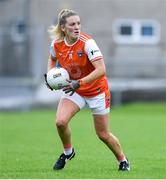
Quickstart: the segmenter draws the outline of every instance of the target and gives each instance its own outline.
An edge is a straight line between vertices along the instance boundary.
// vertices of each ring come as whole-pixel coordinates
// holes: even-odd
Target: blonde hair
[[[65,36],[64,32],[61,29],[61,25],[64,25],[66,22],[66,18],[72,16],[78,15],[75,11],[68,9],[63,9],[63,11],[62,9],[58,15],[58,21],[57,25],[52,25],[48,28],[48,32],[50,36],[51,39],[55,39],[62,40]]]

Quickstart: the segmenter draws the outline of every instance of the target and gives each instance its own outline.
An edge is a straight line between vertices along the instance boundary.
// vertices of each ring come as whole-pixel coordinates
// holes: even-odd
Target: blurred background
[[[133,102],[151,102],[166,101],[166,9],[166,0],[75,0],[0,0],[0,110],[27,110],[37,107],[54,107],[61,96],[61,92],[52,92],[48,90],[44,84],[43,74],[47,71],[47,57],[48,59],[50,41],[47,31],[48,27],[52,24],[56,24],[57,20],[57,15],[62,8],[69,8],[75,10],[81,16],[82,31],[88,33],[95,39],[103,54],[107,70],[107,74],[109,81],[109,85],[112,92],[112,105],[118,105]]]

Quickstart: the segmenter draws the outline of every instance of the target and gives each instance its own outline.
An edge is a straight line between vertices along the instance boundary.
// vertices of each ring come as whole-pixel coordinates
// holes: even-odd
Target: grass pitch
[[[109,178],[110,179],[116,178],[121,179],[135,179],[150,178],[155,179],[166,178],[166,104],[139,104],[127,105],[111,109],[110,117],[110,126],[112,131],[119,139],[125,152],[131,163],[131,172],[117,172],[117,163],[113,155],[105,145],[100,141],[96,137],[91,114],[89,110],[85,110],[81,111],[75,116],[71,122],[72,134],[72,138],[76,153],[76,155],[74,159],[68,162],[64,170],[58,171],[53,171],[52,168],[54,162],[62,151],[62,147],[55,128],[54,122],[55,112],[52,110],[48,111],[48,110],[25,112],[0,112],[0,178],[21,179],[29,178],[42,179],[68,179],[91,178],[95,179],[100,178],[105,179]]]

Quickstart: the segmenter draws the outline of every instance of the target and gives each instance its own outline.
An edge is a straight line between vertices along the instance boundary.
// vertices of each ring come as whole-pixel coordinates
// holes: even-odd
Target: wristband
[[[80,86],[85,85],[86,84],[81,78],[79,81]]]

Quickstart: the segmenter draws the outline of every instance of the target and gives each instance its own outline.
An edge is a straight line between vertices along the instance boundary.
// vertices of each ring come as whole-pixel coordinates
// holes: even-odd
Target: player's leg
[[[94,124],[97,136],[105,143],[114,154],[117,159],[120,163],[119,168],[119,170],[129,170],[129,165],[125,156],[122,149],[118,139],[110,132],[109,127],[109,120],[110,102],[110,94],[109,89],[106,89],[105,92],[100,94],[93,98],[88,98],[86,99],[87,103],[91,109],[93,114]]]
[[[96,133],[100,140],[102,140],[109,148],[114,154],[117,159],[120,163],[119,166],[119,170],[130,170],[129,164],[126,158],[119,142],[118,138],[111,133],[109,129],[109,115],[108,113],[103,115],[97,114],[93,114],[95,130],[96,130]]]
[[[94,120],[94,124],[97,136],[110,148],[117,158],[118,160],[122,157],[123,159],[124,155],[124,154],[121,148],[119,141],[109,130],[109,119],[108,114],[104,115],[100,115],[94,114],[93,116]]]
[[[67,159],[71,159],[73,158],[75,154],[74,150],[72,146],[71,137],[71,130],[69,126],[69,123],[72,117],[80,110],[78,106],[75,103],[68,99],[61,99],[58,106],[56,117],[56,125],[60,139],[61,139],[64,149],[64,153],[61,154],[59,158],[56,162],[53,168],[55,170],[59,170],[63,168],[64,168]]]
[[[56,120],[56,126],[61,140],[64,148],[64,153],[61,154],[59,158],[52,169],[57,170],[64,168],[65,164],[66,164],[66,160],[69,160],[73,158],[75,154],[74,149],[72,146],[71,137],[71,130],[69,126],[69,123],[72,118],[80,109],[84,107],[85,103],[84,99],[77,94],[76,93],[72,96],[64,95],[60,101],[57,109]]]
[[[80,110],[78,106],[75,103],[68,99],[61,99],[58,106],[56,117],[56,125],[58,132],[59,135],[61,139],[63,146],[67,148],[71,143],[71,131],[69,126],[69,122],[74,115]]]

